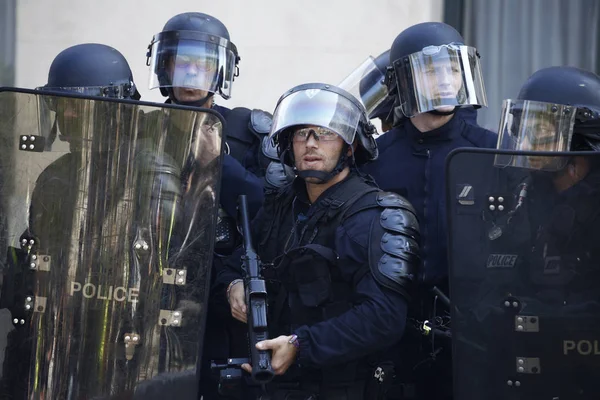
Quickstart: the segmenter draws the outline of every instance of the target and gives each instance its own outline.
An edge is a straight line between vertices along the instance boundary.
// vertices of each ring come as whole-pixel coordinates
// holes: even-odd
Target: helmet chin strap
[[[329,172],[314,170],[306,170],[300,171],[295,168],[299,177],[304,180],[308,178],[314,178],[318,179],[318,182],[313,182],[316,184],[324,184],[330,181],[334,177],[340,173],[347,165],[348,158],[347,154],[348,144],[343,149],[341,154],[336,165],[333,170]],[[293,152],[292,154],[292,159],[295,165],[295,160],[293,160]]]

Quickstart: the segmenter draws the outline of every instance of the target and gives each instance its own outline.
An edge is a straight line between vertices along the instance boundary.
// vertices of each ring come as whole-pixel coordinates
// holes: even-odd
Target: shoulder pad
[[[226,122],[227,123],[226,134],[227,138],[234,138],[242,142],[248,143],[252,143],[256,140],[258,136],[251,128],[251,110],[243,107],[237,107],[230,110],[227,115]]]
[[[293,169],[287,166],[275,161],[271,161],[268,166],[265,173],[265,180],[268,185],[273,188],[280,188],[290,183],[294,180],[295,176]]]
[[[374,279],[381,285],[397,292],[409,299],[413,284],[417,281],[418,272],[421,262],[419,244],[419,228],[415,214],[406,208],[386,208],[381,214],[379,220],[373,220],[370,233],[369,266]]]
[[[261,142],[261,150],[264,156],[271,160],[279,161],[279,159],[277,149],[273,143],[273,142],[268,136],[264,136]]]
[[[381,206],[387,208],[402,208],[407,210],[415,214],[416,213],[412,205],[408,200],[396,193],[392,192],[381,192],[377,197],[377,203]]]
[[[420,232],[419,225],[415,210],[408,200],[398,194],[391,192],[382,192],[377,195],[377,200],[378,205],[385,208],[382,212],[380,218],[381,225],[385,230],[408,236],[418,241],[420,240]]]
[[[273,115],[265,111],[257,109],[252,109],[250,116],[250,126],[253,131],[259,134],[263,135],[267,135],[270,131],[272,125],[272,121]]]
[[[404,209],[399,209],[387,208],[381,213],[380,220],[381,226],[387,231],[393,232],[408,236],[416,240],[420,240],[420,235],[419,224],[416,215],[409,211]]]
[[[381,239],[381,247],[385,254],[391,256],[407,261],[412,264],[417,264],[420,258],[419,253],[419,247],[417,243],[414,239],[401,235],[396,234],[392,232],[385,232]]]

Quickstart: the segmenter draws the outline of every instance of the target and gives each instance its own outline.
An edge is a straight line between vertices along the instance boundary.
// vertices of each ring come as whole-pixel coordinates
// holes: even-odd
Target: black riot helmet
[[[476,49],[465,45],[462,36],[453,28],[447,24],[436,22],[426,22],[409,27],[398,35],[394,41],[390,50],[390,65],[386,81],[391,95],[395,95],[404,115],[410,118],[420,113],[429,112],[440,114],[452,114],[455,107],[469,105],[478,107],[487,106],[487,102],[479,59],[479,54]]]
[[[79,93],[90,96],[140,99],[134,83],[132,71],[123,55],[114,48],[102,44],[88,43],[70,47],[60,52],[53,61],[49,70],[47,85],[38,88],[39,90],[56,91],[66,91]]]
[[[235,77],[239,75],[238,64],[240,59],[235,45],[231,42],[228,30],[220,20],[204,13],[188,12],[173,16],[165,25],[162,31],[154,36],[148,48],[147,59],[147,64],[150,68],[150,89],[160,88],[162,95],[168,97],[174,102],[186,105],[185,101],[179,101],[173,93],[173,88],[182,88],[200,90],[208,93],[205,98],[187,104],[192,105],[203,105],[207,99],[217,93],[225,99],[229,99],[231,95],[232,84]]]
[[[324,135],[331,132],[343,139],[346,144],[334,169],[330,172],[318,171],[296,171],[301,178],[316,177],[323,183],[328,181],[349,165],[360,164],[376,159],[378,155],[378,151],[374,136],[376,129],[369,121],[364,106],[351,94],[336,86],[320,83],[311,83],[297,86],[289,90],[278,100],[269,137],[277,147],[279,157],[284,164],[296,168],[292,145],[292,136],[296,133],[297,129],[309,126],[323,128]],[[351,158],[347,157],[347,149],[351,147],[357,144]],[[317,132],[310,131],[318,138]],[[322,136],[319,140],[325,140]]]
[[[574,67],[560,66],[545,68],[537,71],[524,83],[516,99],[505,100],[503,104],[502,118],[500,123],[498,147],[502,149],[526,151],[580,151],[589,150],[600,151],[600,77],[594,73]],[[504,164],[533,169],[541,169],[553,171],[561,169],[567,161],[563,158],[557,159],[555,163],[541,166],[532,163],[540,158],[516,156]]]
[[[139,100],[140,96],[133,81],[133,74],[124,56],[117,50],[107,45],[92,43],[87,43],[70,47],[60,52],[53,61],[49,70],[47,84],[36,89],[49,92],[71,92],[89,96]],[[68,142],[72,148],[81,146],[81,133],[85,127],[81,126],[87,122],[77,116],[85,115],[83,108],[88,103],[62,97],[46,96],[39,96],[40,107],[46,107],[57,115],[54,121],[44,121],[52,124],[46,140],[46,150],[50,149],[56,137]],[[47,113],[42,112],[43,118],[49,117]],[[102,112],[103,107],[98,107],[98,113]]]

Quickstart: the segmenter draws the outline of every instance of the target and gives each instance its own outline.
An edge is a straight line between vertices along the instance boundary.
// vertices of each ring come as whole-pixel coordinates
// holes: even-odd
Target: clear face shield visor
[[[500,122],[497,148],[504,150],[535,152],[568,152],[570,148],[577,108],[572,106],[534,101],[520,100],[505,100],[503,103],[502,118]],[[568,160],[564,157],[541,157],[529,154],[530,155],[497,155],[494,164],[499,167],[511,166],[535,170],[552,171],[558,171],[565,167]]]
[[[49,87],[47,86],[37,87],[36,90],[47,92],[55,92],[60,93],[62,92],[79,94],[84,96],[93,97],[100,97],[122,99],[133,98],[137,98],[135,84],[131,81],[115,84],[104,86],[91,86],[69,87]],[[47,97],[50,99],[53,97]]]
[[[237,68],[237,51],[234,45],[225,39],[196,32],[163,32],[154,36],[153,41],[149,47],[150,55],[148,64],[150,68],[150,75],[149,88],[182,88],[193,89],[213,93],[218,93],[226,99],[230,98],[233,80],[238,75]]]
[[[355,103],[341,94],[324,89],[304,89],[290,94],[282,99],[277,106],[274,113],[273,122],[269,138],[275,143],[279,143],[279,134],[293,127],[320,127],[333,132],[343,139],[348,145],[353,143],[359,123],[364,111]]]
[[[337,86],[342,89],[353,95],[356,99],[362,103],[368,115],[372,114],[374,110],[388,98],[388,89],[385,83],[385,75],[378,69],[373,57],[369,56],[363,63],[349,75]]]
[[[449,44],[440,46],[429,46],[418,52],[394,61],[393,66],[396,82],[401,102],[401,108],[404,115],[410,118],[418,114],[430,111],[449,111],[458,106],[488,106],[478,54],[475,48],[462,45]]]

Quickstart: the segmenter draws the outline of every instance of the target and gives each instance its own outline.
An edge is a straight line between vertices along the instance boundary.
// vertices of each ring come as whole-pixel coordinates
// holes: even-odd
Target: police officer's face
[[[83,131],[83,127],[86,121],[82,118],[86,112],[84,108],[89,103],[67,98],[57,98],[55,105],[56,116],[61,137],[61,140],[69,141],[74,138],[82,136]]]
[[[177,102],[192,102],[200,100],[208,96],[209,92],[204,90],[196,89],[199,85],[203,85],[206,80],[206,75],[211,75],[215,73],[215,62],[202,57],[195,57],[190,55],[178,54],[175,58],[171,59],[169,65],[169,71],[173,85],[173,93]]]
[[[444,99],[455,100],[462,86],[462,72],[458,60],[451,58],[447,58],[435,59],[433,58],[424,64],[419,74],[420,85],[419,92],[423,96],[435,106],[436,102],[440,103]]]
[[[520,145],[519,149],[525,151],[554,151],[556,144],[556,136],[557,132],[556,128],[552,122],[544,120],[540,118],[531,118],[528,122],[526,128],[526,132]],[[552,157],[527,156],[528,166],[534,169],[544,169],[552,166],[557,161]]]
[[[344,146],[344,141],[339,135],[332,131],[321,127],[313,126],[304,126],[298,128],[292,133],[293,149],[296,168],[300,171],[311,170],[327,172],[331,172],[337,164],[342,150]]]
[[[200,90],[187,88],[183,87],[173,87],[173,94],[175,98],[175,102],[192,102],[200,100],[208,95],[208,92]]]

